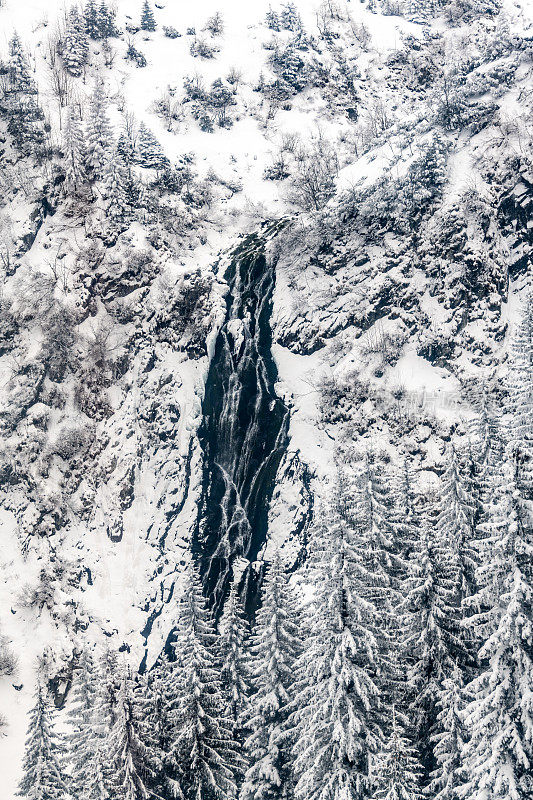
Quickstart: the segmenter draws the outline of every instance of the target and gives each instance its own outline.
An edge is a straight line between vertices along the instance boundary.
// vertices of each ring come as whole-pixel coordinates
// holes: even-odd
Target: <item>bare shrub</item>
[[[295,168],[291,182],[289,194],[289,199],[297,206],[305,210],[319,210],[323,208],[335,192],[335,180],[339,170],[339,164],[336,151],[330,142],[321,135],[308,147],[302,147],[295,154]]]

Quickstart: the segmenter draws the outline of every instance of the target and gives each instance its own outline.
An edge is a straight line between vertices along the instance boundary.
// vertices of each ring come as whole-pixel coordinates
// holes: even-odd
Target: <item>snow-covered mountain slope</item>
[[[424,3],[299,2],[300,18],[269,28],[267,0],[154,4],[155,31],[139,30],[142,2],[118,0],[113,35],[90,40],[78,73],[66,70],[68,10],[57,0],[5,0],[0,5],[2,102],[0,125],[0,253],[3,269],[0,321],[1,516],[0,629],[19,661],[15,674],[0,676],[0,707],[7,719],[6,737],[0,740],[0,762],[8,765],[5,798],[15,797],[38,658],[62,705],[76,652],[85,642],[107,644],[135,667],[153,664],[173,628],[184,567],[202,546],[202,518],[208,493],[203,400],[220,330],[229,343],[226,364],[238,365],[242,343],[256,342],[257,287],[237,287],[230,268],[244,236],[255,233],[275,278],[271,299],[259,349],[252,349],[252,361],[270,371],[260,393],[244,380],[226,402],[243,393],[288,408],[288,432],[264,498],[269,530],[253,547],[231,540],[229,564],[242,555],[256,561],[252,584],[276,543],[290,568],[304,563],[310,524],[340,464],[354,469],[369,451],[389,465],[411,458],[418,492],[439,489],[449,441],[466,447],[469,423],[485,392],[503,402],[508,344],[531,281],[533,163],[531,159],[533,46],[532,9],[526,0],[447,2],[428,9]],[[9,50],[15,31],[21,39],[33,88],[14,91]],[[20,96],[43,111],[21,145],[11,100]],[[77,140],[103,167],[74,178],[69,153]],[[256,429],[271,422],[261,406],[254,435],[229,440],[257,455],[261,440]],[[233,319],[226,303],[240,291]],[[95,120],[105,117],[108,128],[95,134]],[[236,486],[246,485],[246,476],[231,474]]]

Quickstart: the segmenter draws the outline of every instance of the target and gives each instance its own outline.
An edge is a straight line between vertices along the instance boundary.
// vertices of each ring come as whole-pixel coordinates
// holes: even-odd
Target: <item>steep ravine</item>
[[[193,546],[199,561],[206,591],[216,612],[220,610],[233,570],[235,559],[243,556],[251,562],[242,579],[242,589],[248,608],[253,607],[257,583],[252,564],[257,558],[267,538],[268,510],[280,461],[286,449],[289,418],[288,408],[274,393],[277,372],[271,351],[272,338],[270,320],[276,267],[265,257],[265,244],[279,225],[268,229],[260,235],[254,234],[247,236],[233,254],[226,276],[229,287],[226,317],[218,336],[207,379],[199,437],[204,453],[203,491],[197,530]]]

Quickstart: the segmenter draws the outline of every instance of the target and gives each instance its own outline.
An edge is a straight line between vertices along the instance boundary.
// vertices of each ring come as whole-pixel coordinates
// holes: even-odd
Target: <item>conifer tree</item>
[[[443,477],[443,487],[440,503],[440,512],[437,521],[437,535],[445,542],[451,546],[452,569],[456,570],[457,598],[457,604],[460,605],[465,597],[472,593],[474,589],[474,574],[476,567],[476,557],[472,545],[474,537],[474,520],[475,506],[471,484],[460,470],[455,449],[451,446],[449,450],[446,468]]]
[[[103,653],[99,661],[97,668],[97,690],[95,698],[95,706],[97,714],[96,726],[101,733],[105,737],[115,721],[116,708],[120,677],[117,656],[115,652],[107,648]]]
[[[296,600],[281,563],[279,552],[275,550],[263,583],[261,607],[258,612],[250,650],[250,668],[253,692],[243,723],[250,732],[245,744],[250,763],[245,775],[240,794],[241,800],[254,800],[285,797],[290,783],[291,757],[288,738],[284,729],[293,697],[294,673],[296,661],[301,649],[298,621],[299,617]]]
[[[511,342],[511,370],[510,391],[512,403],[514,437],[519,440],[526,439],[530,441],[533,437],[533,422],[531,414],[533,403],[533,291],[530,290],[524,302],[520,320]]]
[[[39,681],[35,695],[35,705],[31,711],[23,763],[23,777],[20,783],[17,795],[31,800],[66,800],[67,790],[61,766],[62,756],[62,748],[54,729],[54,712],[52,703],[44,687]]]
[[[127,182],[128,178],[126,169],[122,160],[116,151],[111,157],[105,168],[104,185],[104,192],[107,204],[107,219],[110,220],[115,229],[120,229],[127,220],[128,210]]]
[[[38,103],[38,93],[37,86],[31,75],[28,61],[23,49],[19,36],[15,32],[9,44],[9,54],[6,66],[6,77],[3,88],[4,98],[8,122],[7,128],[17,148],[26,155],[39,151],[45,140],[43,125],[44,114]]]
[[[295,5],[290,1],[282,6],[282,10],[280,16],[280,23],[282,28],[288,30],[295,32],[298,32],[302,30],[302,25],[300,17]]]
[[[144,0],[142,9],[141,20],[141,29],[147,31],[152,32],[156,30],[156,24],[154,16],[148,0]]]
[[[87,767],[86,776],[86,783],[83,790],[86,794],[83,794],[84,800],[111,800],[112,795],[110,794],[109,789],[111,782],[109,774],[109,765],[107,749],[107,741],[96,737],[93,741],[93,751]]]
[[[117,153],[122,159],[126,166],[129,167],[134,163],[135,151],[135,146],[131,138],[126,131],[122,131],[119,137],[117,145]]]
[[[275,31],[279,31],[281,26],[280,25],[280,20],[278,15],[270,6],[266,15],[265,21],[268,28]]]
[[[475,551],[477,565],[475,575],[481,564],[481,557],[485,535],[483,528],[491,502],[493,464],[505,458],[504,430],[500,411],[495,408],[488,393],[484,390],[476,408],[477,416],[472,422],[471,431],[473,439],[472,453],[473,457],[474,478],[476,486],[476,503],[474,535],[472,545]],[[470,624],[469,617],[476,613],[478,621],[481,610],[478,604],[481,599],[478,589],[477,577],[475,577],[476,591],[472,596],[464,596],[462,613],[462,625],[468,637],[470,649],[477,653],[484,642],[484,632],[479,624]],[[463,675],[466,682],[474,676]]]
[[[240,598],[239,598],[235,581],[232,581],[219,626],[220,634],[221,666],[221,677],[224,690],[228,698],[231,718],[236,728],[239,721],[245,709],[249,693],[249,681],[246,645],[249,634],[249,627]]]
[[[367,623],[373,626],[373,634],[377,644],[377,656],[374,677],[378,682],[383,702],[392,701],[393,685],[398,679],[397,663],[394,657],[401,630],[401,621],[397,611],[401,605],[402,593],[402,581],[407,565],[402,553],[404,546],[393,489],[395,475],[390,474],[385,465],[368,456],[358,477],[358,481],[353,490],[345,487],[343,492],[352,491],[354,495],[354,505],[358,535],[358,546],[367,578],[360,586],[359,592],[374,608],[373,619]]]
[[[127,130],[123,130],[119,137],[116,150],[116,155],[120,160],[121,166],[124,176],[124,182],[126,201],[131,208],[139,207],[140,201],[140,182],[132,167],[136,160],[135,151],[135,144],[132,133]]]
[[[111,126],[107,114],[107,105],[102,81],[97,81],[90,101],[87,128],[87,165],[91,176],[93,180],[103,177],[105,165],[109,156],[109,150],[112,140]]]
[[[16,31],[9,43],[9,56],[7,66],[8,85],[4,89],[5,94],[16,94],[23,93],[29,95],[37,95],[37,87],[31,75],[28,61],[23,49],[21,41]]]
[[[477,414],[472,421],[470,427],[473,444],[474,455],[478,473],[478,481],[482,478],[485,472],[485,468],[488,464],[490,450],[496,444],[501,431],[498,420],[499,416],[496,411],[492,406],[489,394],[486,387],[482,387],[481,396],[473,403]]]
[[[72,6],[68,15],[66,28],[62,51],[62,58],[64,66],[68,73],[75,77],[80,76],[87,60],[88,52],[87,36],[82,19],[76,6]]]
[[[408,665],[407,672],[408,690],[411,697],[411,712],[420,746],[421,761],[426,773],[425,783],[429,774],[435,767],[432,739],[437,730],[437,703],[445,680],[453,674],[459,655],[463,653],[461,640],[457,637],[458,621],[458,610],[455,604],[455,573],[448,566],[450,559],[443,544],[434,540],[432,533],[433,522],[427,512],[422,521],[419,545],[412,553],[405,603],[405,623],[404,654]]]
[[[137,140],[137,162],[141,167],[153,169],[161,170],[168,166],[168,160],[164,153],[162,148],[152,132],[141,122],[139,126],[139,132]]]
[[[388,735],[382,747],[375,758],[372,771],[372,783],[374,787],[372,794],[372,800],[420,800],[423,796],[420,785],[421,768],[416,750],[409,740],[405,732],[406,721],[397,711],[393,704],[391,711],[391,717]]]
[[[97,7],[95,0],[87,0],[84,13],[85,32],[92,40],[97,40],[101,38]]]
[[[379,691],[372,677],[376,670],[378,655],[372,620],[375,608],[361,595],[370,578],[363,564],[355,514],[348,497],[340,496],[320,529],[315,534],[314,560],[316,594],[304,651],[298,661],[298,679],[295,711],[291,717],[294,752],[295,795],[298,800],[332,800],[343,797],[359,800],[367,796],[369,789],[368,767],[371,754],[377,750],[380,734],[378,709]]]
[[[220,660],[214,622],[202,593],[201,582],[194,569],[189,567],[180,607],[177,638],[175,648],[180,660],[173,672],[173,683],[171,688],[173,739],[167,761],[170,771],[170,777],[179,788],[184,800],[199,800],[204,797],[231,798],[236,795],[236,774],[242,763],[233,737],[231,720],[227,714],[223,688],[220,676]]]
[[[520,523],[520,513],[512,457],[496,458],[497,447],[491,457],[489,472],[490,498],[486,501],[485,520],[481,525],[484,535],[481,551],[482,558],[476,574],[479,590],[469,603],[478,612],[469,617],[468,624],[476,627],[483,644],[479,653],[481,672],[467,687],[473,698],[466,708],[466,727],[469,739],[464,749],[462,769],[464,781],[460,796],[466,800],[509,798],[513,800],[525,800],[533,794],[533,694],[530,689],[533,684],[533,592],[531,577],[533,550],[525,529]]]
[[[116,13],[114,9],[110,8],[105,0],[102,0],[96,12],[96,21],[98,32],[98,38],[102,39],[106,39],[118,36],[120,32],[117,29],[115,22],[115,17]]]
[[[511,443],[512,459],[517,496],[518,524],[522,527],[524,539],[533,547],[533,291],[530,290],[524,304],[521,319],[512,340],[511,350],[510,391],[512,421],[509,439]],[[533,565],[530,573],[533,579]]]
[[[115,791],[113,766],[110,762],[109,751],[109,738],[112,727],[116,719],[119,684],[120,678],[116,655],[112,650],[106,650],[97,663],[92,664],[91,692],[84,693],[90,700],[92,705],[84,711],[82,702],[73,711],[72,724],[87,733],[87,760],[79,759],[80,777],[76,781],[76,770],[72,772],[75,786],[82,786],[83,795],[85,800],[111,800]],[[73,762],[74,766],[77,760],[74,756]]]
[[[65,189],[70,193],[78,193],[82,187],[86,179],[85,168],[85,161],[86,157],[85,148],[85,143],[80,120],[77,111],[71,106],[68,110],[63,131],[64,153],[66,165]]]
[[[145,725],[145,736],[147,736],[156,759],[156,778],[153,785],[155,794],[162,796],[180,797],[180,787],[166,775],[165,768],[167,755],[171,749],[173,737],[172,731],[173,697],[173,688],[176,679],[174,674],[174,670],[179,670],[179,661],[170,662],[164,651],[154,666],[149,672],[146,678],[148,691],[144,691],[144,680],[140,680],[136,688],[137,704],[141,711]]]
[[[95,751],[95,744],[98,734],[95,728],[94,714],[96,689],[95,678],[95,665],[90,651],[83,650],[73,671],[73,677],[72,698],[68,716],[71,731],[66,740],[69,765],[69,789],[76,797],[82,795],[87,789],[93,765],[91,764]]]
[[[428,793],[437,800],[457,800],[462,783],[461,766],[461,760],[466,738],[464,719],[464,702],[461,671],[457,667],[450,677],[443,680],[442,686],[439,692],[437,704],[438,712],[436,730],[433,736],[434,757],[436,765],[431,775],[431,781],[428,787]]]
[[[145,743],[149,737],[146,727],[146,717],[143,712],[149,702],[147,695],[147,684],[143,683],[144,691],[140,693],[141,702],[137,709],[133,679],[129,676],[124,675],[118,690],[114,722],[110,732],[108,746],[112,776],[113,796],[117,800],[147,800],[151,797],[150,781],[156,781],[160,767],[158,756],[154,749]]]
[[[398,595],[391,576],[400,568],[398,549],[396,539],[396,522],[393,495],[386,486],[389,478],[383,464],[374,463],[368,456],[359,477],[359,485],[356,489],[356,512],[364,553],[365,565],[372,577],[365,590],[365,594],[372,602],[376,609],[382,612],[390,620],[393,606],[397,605]],[[381,627],[385,621],[382,617],[380,623]]]

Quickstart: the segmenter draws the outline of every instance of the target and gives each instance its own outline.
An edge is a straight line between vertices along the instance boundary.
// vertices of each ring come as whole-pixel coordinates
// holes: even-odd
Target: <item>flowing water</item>
[[[265,245],[269,234],[248,236],[234,252],[226,277],[229,284],[226,319],[219,333],[207,380],[203,409],[203,420],[199,434],[204,453],[203,493],[195,544],[206,591],[215,611],[219,612],[232,575],[235,559],[242,557],[254,562],[267,539],[268,509],[280,461],[286,449],[289,414],[287,407],[274,393],[277,372],[271,351],[272,338],[270,321],[276,267],[265,258]],[[257,576],[250,565],[245,571],[242,588],[248,608],[254,604]]]

